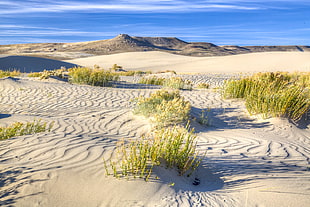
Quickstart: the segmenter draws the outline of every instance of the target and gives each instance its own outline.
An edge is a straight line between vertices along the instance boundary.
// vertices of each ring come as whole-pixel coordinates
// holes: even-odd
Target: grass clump
[[[184,100],[181,96],[179,91],[177,90],[170,91],[162,89],[152,94],[147,98],[143,97],[139,97],[136,101],[136,106],[134,110],[134,114],[140,114],[150,118],[159,126],[164,126],[181,123],[187,120],[189,115],[190,109],[191,107],[189,102]]]
[[[182,78],[178,77],[171,77],[173,78],[165,79],[165,80],[163,84],[164,87],[166,87],[174,89],[193,90],[192,89],[193,85],[191,81],[187,80],[183,80]]]
[[[209,89],[210,85],[211,84],[205,83],[200,83],[196,85],[196,88],[203,89]]]
[[[11,70],[13,71],[5,70],[7,71],[3,70],[0,70],[0,78],[8,77],[12,77],[20,75],[20,71],[16,70]]]
[[[119,75],[122,76],[139,76],[152,74],[152,72],[150,71],[121,71],[116,73]]]
[[[168,88],[175,89],[192,90],[193,84],[188,80],[183,80],[182,78],[178,77],[165,78],[153,76],[145,78],[146,77],[144,77],[139,80],[139,83],[142,84],[161,85]]]
[[[36,72],[30,73],[29,72],[28,77],[38,77],[42,80],[43,79],[47,79],[51,77],[52,76],[54,76],[62,79],[66,79],[69,78],[65,75],[69,72],[68,71],[67,69],[57,69],[55,70],[45,70],[42,72]]]
[[[224,88],[224,98],[241,98],[245,99],[247,109],[250,114],[262,114],[264,118],[273,117],[287,117],[297,122],[304,114],[309,112],[310,108],[310,73],[282,73],[279,72],[275,73],[259,73],[249,77],[238,80],[231,80],[226,82]]]
[[[17,136],[19,136],[33,134],[46,131],[50,131],[53,126],[53,122],[49,124],[46,122],[41,122],[41,120],[35,121],[36,121],[24,123],[18,122],[12,124],[12,125],[5,127],[0,127],[0,140],[2,140]]]
[[[150,76],[152,77],[142,77],[139,81],[138,83],[141,84],[158,85],[163,85],[165,79],[163,78],[158,77],[154,76]]]
[[[180,176],[187,173],[188,177],[198,167],[201,161],[196,150],[196,137],[193,133],[193,129],[189,132],[187,128],[175,126],[170,128],[164,128],[154,131],[151,138],[142,137],[141,139],[125,144],[124,139],[120,144],[117,151],[119,159],[121,160],[118,165],[114,162],[111,161],[109,167],[105,160],[104,164],[107,175],[112,175],[118,178],[121,177],[125,177],[129,178],[129,176],[144,178],[147,182],[150,177],[154,166],[158,166],[161,165],[170,168],[176,168]],[[111,174],[109,169],[113,172]]]
[[[69,69],[69,80],[71,83],[84,84],[95,86],[111,86],[111,82],[119,80],[119,76],[109,71],[106,71],[102,69],[92,69],[84,67],[75,67],[77,68],[73,68]]]

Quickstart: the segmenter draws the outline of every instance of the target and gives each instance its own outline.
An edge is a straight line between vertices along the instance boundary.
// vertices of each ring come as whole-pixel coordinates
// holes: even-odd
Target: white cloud
[[[90,1],[79,1],[77,0],[73,1],[57,0],[53,1],[47,0],[43,1],[33,0],[7,0],[5,1],[0,1],[0,15],[7,15],[27,13],[68,12],[157,12],[161,13],[170,12],[183,12],[206,11],[216,11],[239,10],[255,10],[273,8],[285,8],[282,3],[288,3],[300,5],[310,5],[310,0],[296,0],[292,2],[291,0],[216,0],[161,0],[122,0],[98,1],[94,0]]]
[[[69,11],[84,12],[113,12],[117,11],[122,12],[177,12],[196,11],[219,10],[241,10],[260,9],[259,7],[247,6],[235,4],[232,4],[228,2],[220,2],[216,3],[203,1],[194,1],[174,0],[176,1],[168,0],[161,0],[157,1],[153,0],[149,0],[141,1],[143,0],[133,1],[129,0],[113,1],[107,2],[105,3],[93,1],[29,1],[20,1],[19,3],[15,1],[6,1],[0,2],[0,4],[4,5],[0,11],[1,15],[26,13],[55,12],[65,12]]]

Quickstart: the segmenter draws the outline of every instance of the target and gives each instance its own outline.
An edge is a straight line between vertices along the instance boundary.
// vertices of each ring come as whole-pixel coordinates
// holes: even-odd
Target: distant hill
[[[220,56],[242,54],[256,52],[263,52],[286,51],[302,52],[306,51],[310,52],[310,46],[237,46],[233,45],[229,46],[218,46],[214,44],[205,42],[186,42],[174,37],[140,37],[130,36],[126,34],[121,34],[111,39],[85,42],[69,43],[36,43],[24,44],[4,45],[0,45],[0,55],[27,55],[32,56],[47,57],[55,59],[69,59],[83,57],[93,55],[106,55],[127,52],[150,51],[160,51],[189,56],[205,57],[214,56]]]

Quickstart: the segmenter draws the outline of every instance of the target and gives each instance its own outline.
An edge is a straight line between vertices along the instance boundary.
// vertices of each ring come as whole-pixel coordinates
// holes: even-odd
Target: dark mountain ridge
[[[285,46],[237,46],[233,45],[227,46],[218,46],[214,44],[206,42],[186,42],[174,37],[140,37],[130,36],[126,34],[121,34],[111,39],[94,41],[71,43],[36,43],[24,44],[4,45],[0,45],[0,54],[8,55],[16,55],[20,54],[25,55],[33,55],[42,56],[42,53],[47,56],[60,52],[83,53],[94,55],[105,55],[126,52],[151,51],[162,51],[177,54],[191,56],[199,56],[203,57],[210,56],[219,56],[241,54],[256,52],[294,51],[297,52],[310,52],[310,46],[297,45]]]

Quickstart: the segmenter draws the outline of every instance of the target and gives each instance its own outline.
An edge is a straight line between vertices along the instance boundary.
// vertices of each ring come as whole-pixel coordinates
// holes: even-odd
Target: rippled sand
[[[61,82],[43,82],[31,80],[7,78],[0,80],[0,113],[0,125],[4,126],[16,121],[29,121],[36,119],[55,122],[53,130],[49,132],[18,137],[0,141],[0,206],[7,206],[206,206],[308,206],[310,202],[310,173],[309,168],[310,146],[310,128],[298,127],[286,120],[278,119],[261,120],[248,115],[242,102],[222,99],[219,91],[212,89],[205,90],[181,91],[182,95],[192,103],[191,117],[199,118],[202,111],[210,109],[209,115],[210,121],[209,126],[193,122],[198,138],[198,150],[207,151],[206,157],[192,178],[180,177],[172,170],[161,168],[155,169],[155,173],[161,179],[148,182],[138,179],[134,180],[116,179],[112,177],[106,177],[103,165],[103,158],[110,159],[117,141],[121,139],[134,139],[150,130],[150,125],[147,120],[132,114],[132,99],[139,96],[148,96],[159,87],[124,83],[116,88],[105,88],[77,85]],[[191,185],[195,176],[202,182],[197,186]],[[218,82],[213,78],[210,83]],[[209,78],[201,76],[202,80]],[[174,186],[169,185],[173,181]]]

